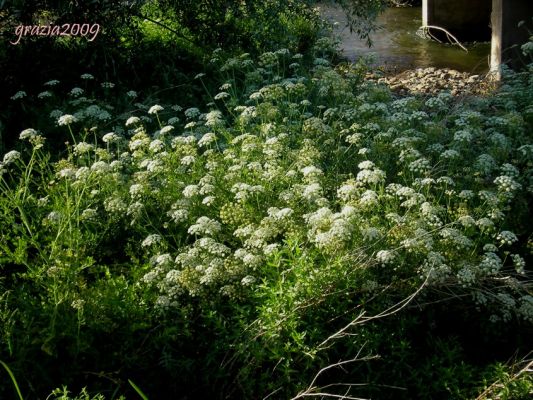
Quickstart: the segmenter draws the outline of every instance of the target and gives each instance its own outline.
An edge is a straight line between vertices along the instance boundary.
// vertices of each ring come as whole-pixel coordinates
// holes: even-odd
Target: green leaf
[[[0,360],[0,363],[5,369],[9,375],[15,387],[15,388],[20,400],[24,400],[20,390],[18,384],[14,375],[10,369],[7,364]]]
[[[128,379],[129,384],[133,387],[133,388],[139,395],[143,400],[148,400],[148,398],[141,390],[141,389],[130,380]]]

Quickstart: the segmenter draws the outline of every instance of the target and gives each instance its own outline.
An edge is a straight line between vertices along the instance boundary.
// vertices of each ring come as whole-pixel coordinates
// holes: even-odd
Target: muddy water
[[[397,8],[389,8],[377,19],[381,28],[370,36],[374,45],[369,49],[365,40],[359,39],[355,33],[351,34],[346,25],[346,19],[343,11],[336,7],[324,4],[320,6],[322,15],[332,22],[339,22],[334,30],[341,40],[341,48],[345,57],[353,62],[363,55],[375,54],[375,64],[394,70],[402,70],[420,67],[452,68],[463,72],[482,73],[489,71],[488,60],[490,52],[490,43],[470,43],[464,44],[468,51],[466,52],[457,46],[439,43],[423,39],[415,33],[422,24],[422,11],[420,7]]]

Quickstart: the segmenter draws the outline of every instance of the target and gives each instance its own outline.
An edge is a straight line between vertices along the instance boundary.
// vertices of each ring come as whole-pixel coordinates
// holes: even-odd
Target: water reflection
[[[466,52],[458,47],[446,44],[441,44],[423,39],[416,34],[417,29],[422,25],[422,12],[420,7],[404,8],[389,8],[377,19],[382,28],[371,35],[373,46],[368,48],[365,41],[358,38],[355,34],[351,34],[345,24],[346,19],[343,11],[337,7],[326,5],[322,5],[321,10],[323,15],[332,22],[340,22],[335,31],[341,38],[341,47],[345,56],[351,60],[355,60],[362,55],[367,55],[372,53],[376,54],[376,64],[399,70],[418,67],[426,67],[451,68],[461,71],[477,73],[483,73],[489,70],[490,43],[471,43],[465,45],[470,51]]]

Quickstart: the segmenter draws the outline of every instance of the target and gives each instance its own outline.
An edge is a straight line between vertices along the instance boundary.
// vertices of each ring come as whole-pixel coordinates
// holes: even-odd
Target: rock
[[[393,75],[389,75],[367,74],[367,80],[388,85],[390,89],[400,95],[419,94],[437,94],[443,90],[449,90],[452,95],[460,95],[480,93],[486,89],[485,79],[479,75],[472,75],[447,68],[441,69],[432,67],[418,69],[404,71]]]

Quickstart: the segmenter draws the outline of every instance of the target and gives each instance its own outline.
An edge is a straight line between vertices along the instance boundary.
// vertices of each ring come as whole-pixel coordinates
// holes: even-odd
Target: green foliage
[[[481,400],[496,398],[504,400],[514,399],[518,400],[530,398],[533,393],[533,377],[530,369],[533,361],[527,359],[520,362],[517,362],[509,366],[499,363],[493,365],[487,373],[486,388],[477,398]]]
[[[346,12],[350,31],[354,31],[362,38],[366,38],[369,45],[371,45],[370,33],[377,28],[375,21],[377,17],[387,6],[388,0],[335,0],[335,3],[339,4]]]
[[[61,388],[57,388],[46,398],[53,400],[105,400],[104,395],[100,394],[92,395],[88,393],[86,388],[83,388],[79,394],[71,398],[71,394],[66,387]],[[117,398],[117,400],[125,400],[125,398],[121,396],[120,398]]]
[[[0,363],[8,374],[12,382],[18,396],[20,400],[23,400],[23,396],[22,395],[19,387],[15,377],[13,373],[6,363],[0,360]]]
[[[509,396],[525,396],[532,386],[526,372],[489,370],[513,353],[526,354],[533,315],[530,274],[531,227],[527,224],[533,183],[531,134],[533,89],[530,73],[507,72],[505,84],[491,97],[459,100],[446,93],[428,97],[397,97],[385,87],[364,81],[365,64],[333,67],[334,41],[322,37],[303,55],[293,47],[261,52],[258,56],[214,50],[189,88],[206,87],[208,101],[190,105],[141,96],[84,74],[67,95],[48,81],[50,104],[28,103],[36,117],[42,111],[43,128],[24,126],[16,149],[5,153],[0,164],[0,282],[5,293],[0,300],[1,358],[9,361],[23,386],[36,397],[44,397],[53,386],[56,399],[72,399],[67,387],[85,388],[74,399],[116,398],[118,393],[144,397],[236,398],[303,397],[325,390],[331,394],[383,398],[471,398],[484,384]],[[70,139],[56,156],[45,146],[60,131]],[[29,93],[11,100],[16,104],[39,100],[39,94]],[[234,4],[237,13],[266,11],[261,4],[249,9]],[[200,24],[223,15],[200,13]],[[230,20],[222,28],[232,32],[236,20]]]
[[[139,388],[130,380],[128,380],[129,383],[139,395],[143,400],[148,400],[148,397],[142,392],[140,388]]]

